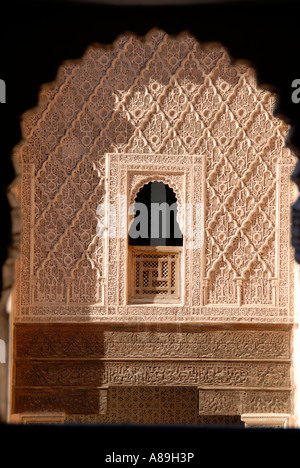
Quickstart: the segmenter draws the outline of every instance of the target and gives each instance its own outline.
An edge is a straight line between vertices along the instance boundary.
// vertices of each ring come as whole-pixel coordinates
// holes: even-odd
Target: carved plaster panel
[[[291,361],[290,330],[222,329],[189,325],[179,333],[177,328],[166,330],[148,330],[146,324],[143,332],[140,327],[119,325],[119,329],[114,329],[114,325],[88,324],[54,324],[18,324],[15,329],[15,350],[13,411],[64,411],[69,414],[103,414],[106,388],[113,386],[150,387],[180,387],[193,386],[199,390],[199,412],[203,415],[232,415],[254,412],[291,412],[293,388],[290,375]]]
[[[199,389],[199,414],[226,414],[230,415],[248,413],[286,413],[290,414],[292,410],[291,397],[291,391],[276,391],[250,390],[246,391],[226,390],[205,390]]]
[[[228,330],[195,328],[194,331],[159,330],[147,331],[137,330],[135,326],[124,330],[111,329],[103,325],[69,325],[63,324],[57,325],[41,324],[37,325],[29,324],[19,324],[15,330],[15,357],[24,359],[37,358],[51,359],[68,358],[131,358],[139,359],[146,358],[150,359],[167,358],[203,359],[212,358],[218,359],[263,360],[276,358],[277,363],[283,360],[289,361],[291,357],[291,337],[290,330]]]
[[[45,421],[55,423],[59,420],[68,424],[73,423],[121,423],[152,424],[241,424],[239,415],[230,416],[218,415],[199,415],[198,410],[198,393],[196,388],[190,387],[110,387],[107,392],[108,396],[108,406],[106,414],[93,413],[85,414],[68,413],[63,415],[43,411],[43,413],[29,413],[17,414],[12,418],[11,422],[18,423],[29,423],[32,421],[40,423]],[[31,400],[31,409],[51,407],[54,397],[49,394],[47,400],[42,398],[42,393],[39,398],[35,394],[35,400]],[[44,406],[40,406],[43,401]]]
[[[146,385],[165,386],[192,385],[214,387],[242,387],[249,388],[253,387],[284,388],[290,388],[289,363],[283,363],[263,362],[259,363],[247,362],[229,362],[217,361],[213,362],[181,361],[174,363],[154,360],[150,362],[142,361],[113,361],[103,360],[96,362],[87,359],[83,362],[74,360],[68,362],[57,360],[50,362],[34,360],[24,362],[20,360],[16,361],[15,380],[17,387],[63,386],[75,386],[126,385]]]
[[[12,423],[16,414],[27,412],[35,413],[38,412],[63,412],[67,414],[105,414],[107,407],[107,388],[93,389],[85,388],[55,388],[44,387],[40,388],[17,388],[14,393],[14,398],[12,404]]]

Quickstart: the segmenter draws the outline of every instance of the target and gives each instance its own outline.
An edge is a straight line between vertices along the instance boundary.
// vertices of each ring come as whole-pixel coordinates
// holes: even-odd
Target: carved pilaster
[[[243,285],[243,280],[240,278],[238,278],[234,281],[236,281],[237,291],[237,300],[238,306],[240,306],[242,305],[242,301]]]
[[[205,277],[202,281],[203,294],[202,295],[202,304],[204,307],[207,303],[207,297],[208,293],[207,288],[208,288],[209,280],[206,278]]]
[[[271,282],[272,289],[273,305],[276,306],[278,305],[278,280],[276,279],[272,279]]]

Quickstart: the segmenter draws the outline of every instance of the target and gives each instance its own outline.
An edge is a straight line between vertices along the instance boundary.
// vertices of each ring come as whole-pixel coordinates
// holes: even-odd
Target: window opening
[[[135,217],[129,231],[129,245],[178,246],[183,246],[183,237],[177,219],[177,212],[178,210],[176,197],[172,189],[167,185],[161,182],[150,182],[142,187],[136,198],[134,213]]]
[[[155,302],[180,302],[180,266],[183,241],[183,237],[177,219],[178,206],[175,194],[169,186],[161,182],[150,182],[142,187],[136,198],[134,208],[134,219],[130,227],[129,234],[129,276],[131,284],[129,295],[131,301],[144,303]]]

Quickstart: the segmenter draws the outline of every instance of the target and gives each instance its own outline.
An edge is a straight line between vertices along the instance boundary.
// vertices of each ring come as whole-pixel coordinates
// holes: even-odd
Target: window
[[[181,298],[180,290],[181,278],[181,261],[183,238],[177,219],[178,210],[176,197],[172,189],[167,185],[161,182],[150,182],[142,187],[135,200],[134,211],[134,218],[129,231],[129,301],[136,303],[179,303]]]

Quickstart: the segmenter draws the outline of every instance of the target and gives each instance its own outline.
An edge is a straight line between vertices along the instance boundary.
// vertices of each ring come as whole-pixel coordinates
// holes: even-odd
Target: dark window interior
[[[150,182],[142,187],[137,196],[135,202],[135,207],[140,203],[146,207],[148,215],[146,221],[145,219],[146,225],[143,230],[139,222],[134,223],[134,230],[143,232],[137,238],[133,233],[133,225],[129,231],[129,245],[140,245],[175,246],[183,246],[183,238],[176,218],[177,216],[177,202],[176,197],[172,189],[167,185],[160,182]],[[164,203],[173,208],[165,211],[163,209],[159,211],[159,220],[157,217],[157,211],[154,211],[154,204],[162,206]],[[155,219],[159,222],[159,236],[153,237],[153,229],[151,233],[151,225],[152,227]],[[140,209],[135,208],[135,218],[138,222],[137,217],[142,218]],[[147,236],[143,235],[146,229],[148,231]]]

